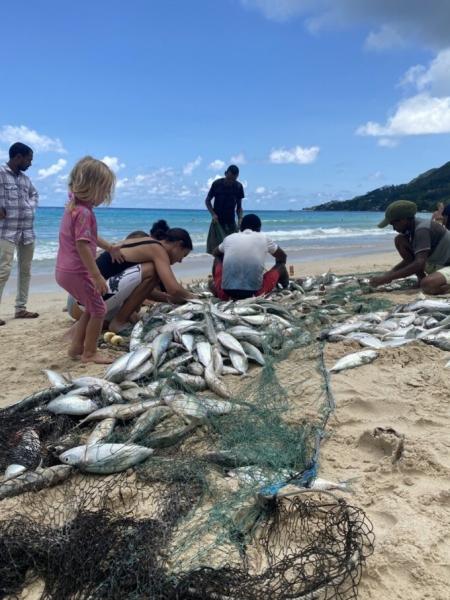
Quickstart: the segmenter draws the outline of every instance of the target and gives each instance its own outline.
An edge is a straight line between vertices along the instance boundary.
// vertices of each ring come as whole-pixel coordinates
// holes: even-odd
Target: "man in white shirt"
[[[214,294],[222,300],[231,299],[237,300],[265,294],[273,290],[279,282],[285,288],[290,280],[286,268],[286,253],[272,240],[265,234],[261,232],[261,221],[256,214],[248,214],[242,219],[240,232],[229,235],[224,240],[212,253],[216,258],[213,269],[214,287]],[[264,272],[266,259],[268,254],[272,255],[277,263],[269,270]]]

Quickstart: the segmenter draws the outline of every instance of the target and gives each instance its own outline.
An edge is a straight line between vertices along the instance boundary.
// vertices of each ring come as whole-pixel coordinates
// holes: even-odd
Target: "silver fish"
[[[159,361],[162,356],[167,350],[173,338],[171,331],[166,331],[159,334],[152,343],[152,350],[153,362],[155,365],[159,365]]]
[[[156,400],[147,400],[141,402],[130,404],[115,404],[101,408],[92,412],[80,423],[82,423],[94,420],[102,420],[106,418],[115,418],[124,421],[136,417],[149,408],[160,405],[160,401]]]
[[[181,336],[181,342],[186,349],[191,354],[194,348],[194,335],[190,333],[183,333]]]
[[[173,414],[170,408],[166,406],[155,406],[155,407],[148,409],[137,418],[129,435],[128,439],[128,443],[134,442],[145,435],[149,433],[161,422],[170,415]]]
[[[95,444],[90,446],[84,445],[73,448],[62,453],[59,457],[63,463],[73,466],[84,472],[104,474],[109,474],[123,471],[145,460],[153,453],[153,449],[131,444],[111,444]]]
[[[110,365],[106,371],[105,375],[105,379],[112,382],[120,383],[124,379],[128,362],[130,358],[136,350],[126,353],[121,356],[117,359]]]
[[[144,328],[144,324],[142,320],[139,320],[134,326],[131,333],[130,338],[129,346],[131,351],[135,350],[140,345]]]
[[[230,398],[231,395],[225,384],[218,378],[215,372],[212,360],[209,365],[205,369],[204,375],[207,386],[214,392],[218,395],[224,398]],[[238,355],[241,359],[242,359],[242,355]]]
[[[336,362],[330,370],[330,372],[338,372],[343,370],[350,369],[369,363],[376,359],[380,355],[374,350],[366,350],[362,351],[349,354],[343,357]]]
[[[70,382],[67,378],[60,374],[55,371],[48,369],[44,369],[44,373],[45,373],[52,387],[54,387],[62,391],[66,389]]]
[[[265,364],[265,360],[263,355],[257,347],[245,341],[241,341],[241,344],[245,352],[247,357],[262,366],[266,365]]]
[[[152,354],[152,348],[150,347],[141,346],[140,348],[130,353],[130,355],[125,368],[126,373],[132,372],[136,370],[144,363],[149,359]]]
[[[46,487],[50,487],[59,483],[67,479],[72,472],[72,467],[65,465],[56,465],[56,466],[40,469],[39,468],[34,471],[28,471],[6,482],[0,484],[0,500],[8,497],[12,497],[28,491],[37,491]]]
[[[13,479],[22,474],[27,470],[26,466],[19,464],[13,463],[7,466],[4,474],[3,481],[5,482],[11,479]]]
[[[195,391],[203,391],[207,389],[207,384],[205,380],[202,376],[195,375],[187,373],[176,373],[175,379],[179,381],[190,388]]]
[[[143,363],[133,371],[127,372],[126,376],[129,381],[136,381],[144,378],[149,376],[156,369],[152,360],[148,360]]]
[[[51,401],[47,404],[47,410],[55,414],[61,414],[79,416],[87,415],[98,409],[98,404],[92,400],[83,396],[70,395],[72,396],[61,396]]]
[[[243,356],[241,353],[230,351],[229,354],[230,359],[234,368],[242,374],[245,374],[248,370],[248,361],[244,352]]]
[[[219,332],[217,336],[221,344],[227,349],[245,356],[245,353],[240,343],[234,336],[229,333],[225,332]]]
[[[191,433],[199,424],[195,422],[179,428],[163,432],[156,432],[152,434],[146,439],[146,443],[152,448],[162,448],[169,447],[181,441]]]
[[[315,478],[308,487],[311,489],[319,491],[324,491],[337,489],[343,491],[351,491],[351,484],[356,478],[346,480],[338,482],[333,482],[325,479],[319,478]]]
[[[104,442],[112,433],[117,422],[117,418],[110,418],[112,417],[104,419],[97,424],[87,439],[86,444],[88,446],[102,442]]]
[[[116,384],[110,381],[103,379],[95,377],[87,376],[83,376],[77,378],[73,380],[73,384],[77,387],[93,386],[97,386],[101,388],[101,394],[104,401],[109,403],[120,402],[122,398],[121,395],[121,391],[120,387]]]
[[[200,362],[204,367],[208,367],[208,366],[212,361],[212,351],[211,346],[209,342],[203,341],[198,341],[195,346],[195,350],[197,353]]]
[[[190,363],[187,367],[187,371],[193,375],[200,376],[202,376],[204,372],[204,368],[201,364],[197,362],[192,362],[194,363]]]

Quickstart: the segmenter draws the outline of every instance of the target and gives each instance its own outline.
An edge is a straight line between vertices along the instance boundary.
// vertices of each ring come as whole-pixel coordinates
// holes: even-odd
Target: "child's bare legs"
[[[77,358],[84,353],[84,345],[86,334],[86,330],[88,323],[90,319],[90,313],[84,312],[78,321],[72,327],[71,337],[71,341],[69,349],[69,356],[72,358]]]
[[[93,362],[99,364],[108,364],[112,363],[114,359],[106,354],[99,352],[97,348],[97,344],[98,338],[102,330],[103,322],[103,317],[97,317],[88,315],[88,320],[85,332],[84,345],[83,352],[80,359],[84,362]]]

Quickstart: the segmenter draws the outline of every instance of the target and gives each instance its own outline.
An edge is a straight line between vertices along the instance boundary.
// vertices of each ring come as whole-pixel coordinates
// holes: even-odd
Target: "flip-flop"
[[[6,325],[6,322],[4,320],[0,319],[0,326]]]
[[[30,319],[39,317],[39,314],[35,312],[30,312],[25,309],[17,312],[16,311],[15,318],[26,319]]]

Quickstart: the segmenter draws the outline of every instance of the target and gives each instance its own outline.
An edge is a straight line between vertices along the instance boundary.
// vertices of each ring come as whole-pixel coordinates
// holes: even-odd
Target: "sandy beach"
[[[340,480],[357,477],[353,484],[354,494],[348,497],[349,502],[364,509],[374,526],[376,538],[375,553],[369,560],[360,587],[360,600],[424,600],[447,600],[450,595],[450,474],[449,443],[450,413],[449,409],[450,381],[444,366],[450,356],[438,348],[415,342],[407,346],[384,350],[379,359],[372,364],[333,375],[331,381],[337,407],[329,424],[328,435],[322,446],[320,474],[327,479]],[[33,293],[33,287],[28,308],[40,312],[40,318],[35,320],[12,320],[14,297],[10,294],[5,296],[0,313],[7,323],[1,330],[3,354],[3,378],[0,393],[0,406],[6,406],[48,385],[42,369],[49,368],[72,374],[101,374],[105,370],[99,365],[84,365],[67,358],[62,337],[72,322],[63,310],[65,298],[62,292]],[[329,270],[336,273],[360,273],[384,270],[396,262],[395,253],[295,263],[295,276],[322,273]],[[281,381],[290,388],[289,397],[296,394],[296,358],[294,353],[281,365]],[[325,357],[327,366],[345,354],[358,349],[356,342],[327,344]],[[389,299],[399,303],[409,301],[418,294],[415,289],[406,293],[389,295]],[[374,434],[376,428],[391,430],[404,437],[400,460],[393,460],[398,450],[398,437],[391,432]]]

